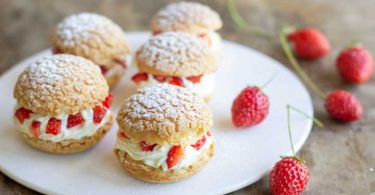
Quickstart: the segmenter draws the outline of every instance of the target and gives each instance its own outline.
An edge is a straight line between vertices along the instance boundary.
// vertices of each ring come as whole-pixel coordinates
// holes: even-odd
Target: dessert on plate
[[[14,96],[17,101],[14,118],[22,136],[27,143],[40,150],[47,152],[59,154],[80,152],[88,149],[98,143],[111,128],[113,121],[113,117],[109,109],[112,96],[108,93],[109,88],[98,66],[86,59],[76,56],[64,54],[45,57],[38,60],[30,65],[22,72],[17,81],[14,91]]]
[[[137,178],[146,181],[154,183],[161,183],[174,182],[190,176],[202,169],[212,157],[214,153],[214,139],[210,129],[212,125],[212,115],[208,107],[201,97],[187,89],[169,84],[155,84],[141,89],[135,94],[128,98],[120,110],[117,117],[117,122],[119,126],[115,148],[115,153],[124,169]]]
[[[173,3],[168,5],[162,9],[154,15],[151,21],[151,28],[154,34],[158,34],[163,32],[174,31],[178,31],[183,32],[190,33],[200,38],[204,42],[212,49],[216,52],[220,53],[221,47],[221,37],[216,31],[222,28],[222,22],[218,13],[213,10],[209,7],[205,5],[195,2],[179,2],[177,3]]]
[[[100,67],[101,71],[110,87],[114,86],[118,82],[125,71],[131,64],[132,59],[127,42],[125,39],[123,30],[119,26],[109,19],[100,15],[92,13],[82,13],[69,16],[59,23],[52,32],[51,41],[53,53],[58,54],[62,53],[76,55],[83,57],[92,61]]]
[[[135,59],[139,72],[132,76],[132,80],[136,83],[139,88],[152,84],[161,83],[168,83],[188,88],[197,93],[207,101],[210,99],[214,91],[215,80],[214,73],[217,69],[218,63],[217,57],[212,50],[208,49],[197,37],[186,33],[178,32],[166,32],[152,37],[143,45],[139,49],[136,54]]]

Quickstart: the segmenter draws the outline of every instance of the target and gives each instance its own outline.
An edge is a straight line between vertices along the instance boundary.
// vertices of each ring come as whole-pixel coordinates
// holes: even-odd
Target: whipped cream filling
[[[207,35],[209,38],[211,42],[211,45],[209,47],[215,52],[220,52],[221,50],[221,40],[222,40],[220,35],[217,32],[213,31],[214,32],[209,32]]]
[[[161,167],[163,171],[169,170],[167,163],[168,151],[174,146],[168,145],[156,145],[152,151],[143,151],[141,148],[139,143],[133,142],[129,138],[125,138],[117,137],[115,148],[123,151],[129,154],[132,159],[143,161],[147,165],[151,167],[157,168]],[[197,160],[202,153],[208,149],[214,141],[213,136],[204,135],[206,136],[206,141],[199,150],[196,149],[190,145],[184,148],[184,156],[182,160],[177,164],[173,167],[169,169],[176,170],[180,169],[189,166]]]
[[[181,78],[182,81],[185,87],[191,90],[199,95],[204,98],[209,97],[213,94],[215,86],[215,77],[213,73],[209,74],[204,74],[201,78],[200,82],[196,83],[194,83],[186,78]],[[148,78],[146,81],[142,81],[138,83],[138,88],[142,88],[149,85],[163,83],[155,79],[153,75],[148,73]]]
[[[121,75],[124,70],[132,65],[132,56],[131,54],[127,54],[120,60],[123,60],[125,62],[126,66],[125,68],[122,64],[116,62],[115,65],[108,69],[108,71],[104,73],[104,76],[107,77],[111,77],[120,73]]]
[[[67,114],[62,114],[55,116],[46,116],[35,113],[31,113],[29,118],[24,120],[23,124],[19,122],[15,116],[14,118],[17,125],[18,125],[21,132],[25,133],[31,137],[34,137],[31,126],[32,122],[35,120],[40,122],[40,134],[38,139],[47,140],[54,142],[58,142],[69,139],[78,139],[95,134],[97,130],[106,124],[110,118],[110,110],[106,108],[106,113],[102,120],[99,124],[94,123],[93,118],[94,112],[93,114],[93,109],[87,109],[80,112],[84,120],[85,121],[81,124],[67,129],[67,123],[69,115]],[[61,131],[56,135],[46,133],[46,129],[48,121],[52,117],[61,120]],[[16,110],[21,107],[18,105],[14,108]]]

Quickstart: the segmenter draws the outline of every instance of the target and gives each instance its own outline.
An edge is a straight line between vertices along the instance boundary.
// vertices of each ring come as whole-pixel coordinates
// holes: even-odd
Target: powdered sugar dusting
[[[212,30],[217,30],[222,27],[222,23],[220,17],[216,12],[207,6],[199,3],[193,2],[181,2],[177,3],[174,3],[167,6],[156,14],[153,19],[153,23],[154,31],[184,31],[189,32],[194,31],[196,27],[198,31],[202,28],[206,28]]]

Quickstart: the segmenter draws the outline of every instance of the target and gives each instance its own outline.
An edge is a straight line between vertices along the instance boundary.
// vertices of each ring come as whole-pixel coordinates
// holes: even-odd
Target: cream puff
[[[141,89],[135,94],[128,98],[120,110],[117,117],[117,122],[119,126],[115,148],[115,153],[119,161],[125,170],[135,177],[148,182],[157,183],[163,183],[174,182],[190,176],[198,172],[207,164],[214,154],[214,139],[210,129],[212,125],[212,115],[209,108],[205,103],[201,97],[187,89],[169,84],[156,84]]]
[[[38,149],[46,152],[59,154],[80,152],[88,149],[98,143],[111,128],[113,121],[113,117],[109,109],[112,96],[108,93],[109,88],[106,81],[102,75],[99,67],[90,61],[81,57],[70,55],[62,54],[45,57],[33,63],[26,68],[18,78],[14,91],[14,96],[17,101],[14,118],[22,136],[27,143]]]
[[[190,33],[198,37],[210,47],[213,51],[220,53],[221,47],[221,37],[216,31],[222,28],[222,22],[218,13],[213,10],[209,7],[196,2],[180,2],[174,3],[168,5],[162,9],[154,15],[151,21],[151,28],[154,34],[158,34],[164,32],[173,31],[177,31]]]
[[[136,54],[135,59],[139,72],[133,75],[132,79],[139,88],[152,84],[161,83],[168,83],[188,88],[197,93],[207,101],[210,99],[214,91],[215,80],[214,77],[214,73],[217,69],[218,65],[218,60],[214,52],[209,49],[196,37],[187,33],[177,32],[168,32],[157,35],[151,38],[143,45],[139,49]]]
[[[109,19],[100,15],[92,13],[81,13],[79,14],[73,15],[66,17],[63,21],[58,24],[52,32],[51,41],[53,53],[62,53],[76,55],[83,57],[92,61],[100,67],[101,71],[110,87],[114,86],[118,82],[125,71],[131,64],[132,59],[127,42],[125,39],[123,30],[119,26]]]

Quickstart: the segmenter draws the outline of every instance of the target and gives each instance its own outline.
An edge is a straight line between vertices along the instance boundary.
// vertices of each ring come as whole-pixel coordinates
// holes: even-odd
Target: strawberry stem
[[[320,127],[323,128],[324,126],[324,124],[318,119],[314,117],[307,115],[306,113],[299,109],[293,106],[288,104],[287,106],[288,108],[293,110],[307,118],[313,120],[313,124],[314,123]]]
[[[362,47],[362,45],[359,40],[354,39],[352,40],[351,40],[347,46],[346,47],[346,48],[361,47]]]
[[[267,85],[269,84],[275,79],[278,74],[278,72],[276,72],[261,86],[260,88],[262,91],[265,87],[269,86]]]
[[[234,22],[238,25],[239,28],[244,30],[250,33],[268,38],[274,37],[274,35],[263,30],[250,26],[241,16],[236,8],[236,4],[235,0],[227,0],[227,5],[229,13]]]
[[[289,28],[287,30],[285,26],[279,35],[281,46],[287,57],[289,61],[295,70],[305,82],[306,83],[310,86],[311,89],[321,97],[324,99],[326,96],[326,95],[307,75],[303,70],[301,67],[293,54],[291,49],[288,44],[287,37],[287,32],[286,32]]]
[[[288,104],[287,107],[287,115],[288,129],[290,142],[292,150],[293,157],[294,155],[295,157],[295,153],[294,146],[292,137],[291,128],[290,113],[290,108]]]

